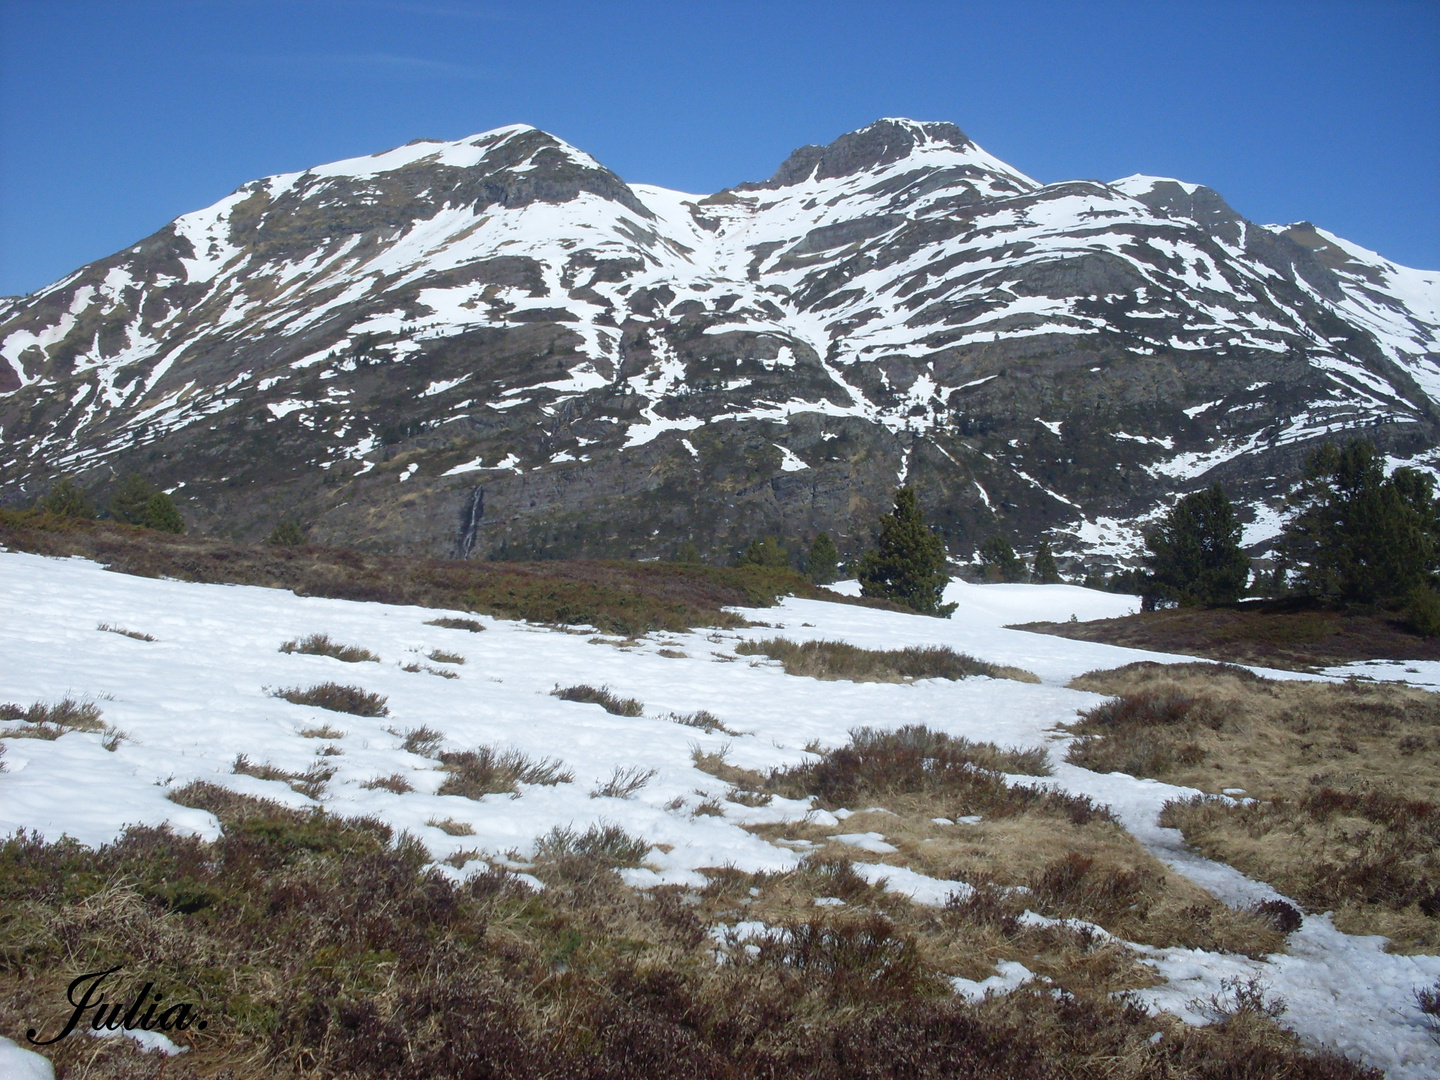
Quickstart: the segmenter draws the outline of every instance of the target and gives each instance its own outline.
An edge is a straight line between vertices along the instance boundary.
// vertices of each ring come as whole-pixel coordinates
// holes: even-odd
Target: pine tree
[[[805,566],[806,573],[813,583],[823,585],[833,583],[838,577],[839,552],[829,534],[822,531],[815,538],[806,557]]]
[[[699,564],[703,561],[699,550],[692,540],[687,537],[677,548],[674,561],[683,564]]]
[[[156,492],[156,488],[144,478],[134,473],[125,477],[118,486],[110,502],[110,513],[114,519],[126,524],[137,525],[144,525],[146,506]]]
[[[773,569],[788,569],[790,565],[788,553],[773,536],[764,535],[749,544],[738,561],[740,566],[756,566]]]
[[[154,493],[145,505],[143,524],[148,528],[169,533],[180,534],[185,531],[185,527],[171,496],[167,493],[162,491]]]
[[[1364,603],[1378,603],[1403,598],[1430,581],[1440,549],[1440,524],[1431,477],[1403,466],[1386,479],[1382,460],[1368,440],[1354,439],[1342,448],[1328,442],[1311,454],[1301,486],[1290,501],[1298,510],[1286,527],[1281,543],[1282,555],[1296,567],[1295,590],[1310,596]]]
[[[991,580],[1013,583],[1023,581],[1025,574],[1024,562],[1016,555],[1010,542],[1001,536],[994,536],[983,543],[980,549],[980,558],[987,571],[987,577]]]
[[[1148,606],[1153,607],[1156,600],[1168,600],[1184,605],[1233,603],[1244,593],[1250,572],[1250,562],[1240,546],[1242,529],[1232,504],[1219,482],[1207,489],[1184,497],[1176,504],[1159,527],[1145,537],[1149,553],[1145,559],[1147,573],[1143,592]]]
[[[880,517],[880,533],[876,548],[864,554],[860,562],[859,575],[863,596],[894,600],[922,613],[947,617],[955,610],[956,604],[942,604],[944,588],[948,582],[944,545],[940,538],[925,525],[913,490],[907,487],[896,490],[894,512]]]
[[[1062,583],[1062,579],[1048,541],[1042,538],[1037,549],[1033,564],[1032,579],[1040,584],[1053,584]]]
[[[266,540],[269,544],[280,546],[293,546],[303,544],[305,540],[305,536],[299,524],[291,519],[283,519],[275,528]]]
[[[67,478],[60,478],[38,502],[38,508],[42,511],[63,518],[94,519],[95,512],[84,492]]]

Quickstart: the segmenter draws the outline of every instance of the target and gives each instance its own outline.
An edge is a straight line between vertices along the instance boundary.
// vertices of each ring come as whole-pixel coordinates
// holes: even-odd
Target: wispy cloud
[[[281,70],[294,75],[317,77],[344,77],[373,75],[434,80],[439,79],[479,80],[490,78],[492,73],[481,68],[422,57],[382,53],[340,53],[332,54],[243,55],[231,57],[233,61],[244,66],[263,68],[270,71]]]

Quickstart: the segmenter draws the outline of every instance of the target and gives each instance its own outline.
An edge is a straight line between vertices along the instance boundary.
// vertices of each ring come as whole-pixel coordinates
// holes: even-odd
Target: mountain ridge
[[[194,528],[251,539],[291,516],[326,541],[456,555],[664,555],[685,537],[719,558],[762,530],[801,540],[824,527],[858,550],[897,480],[914,479],[953,556],[964,559],[993,532],[1028,546],[1045,534],[1073,564],[1133,555],[1140,526],[1186,489],[1220,478],[1246,503],[1251,544],[1274,536],[1279,504],[1310,445],[1342,429],[1365,432],[1395,458],[1431,468],[1440,431],[1440,275],[1399,266],[1308,223],[1268,227],[1247,221],[1210,188],[1158,176],[1040,184],[983,151],[955,125],[888,118],[789,156],[768,180],[699,196],[625,181],[579,149],[525,124],[446,142],[426,141],[260,180],[0,310],[0,426],[10,451],[0,466],[0,498],[14,504],[66,471],[100,494],[119,472],[140,471],[173,488]]]

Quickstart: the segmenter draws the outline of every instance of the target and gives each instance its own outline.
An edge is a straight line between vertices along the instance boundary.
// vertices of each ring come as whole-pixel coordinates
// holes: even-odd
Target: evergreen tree
[[[157,489],[140,475],[132,474],[125,477],[118,486],[110,502],[110,514],[116,520],[126,524],[137,525],[145,524],[146,507]]]
[[[823,585],[832,583],[837,579],[839,571],[839,552],[829,534],[822,531],[815,538],[806,557],[805,566],[806,573],[813,583]]]
[[[894,512],[880,517],[880,533],[876,548],[862,555],[858,574],[864,596],[894,600],[922,613],[948,617],[958,605],[942,604],[944,587],[948,582],[944,545],[940,538],[925,525],[913,489],[902,487],[896,491]]]
[[[1296,568],[1295,590],[1308,595],[1352,602],[1375,603],[1399,599],[1428,583],[1435,567],[1440,531],[1432,478],[1415,470],[1401,467],[1386,479],[1382,460],[1368,440],[1354,439],[1342,448],[1328,442],[1311,454],[1301,486],[1290,501],[1298,510],[1285,529],[1281,545],[1283,554]]]
[[[1143,593],[1150,608],[1156,600],[1168,600],[1184,605],[1233,603],[1245,592],[1251,563],[1240,546],[1242,529],[1231,502],[1218,482],[1207,489],[1181,498],[1159,527],[1145,537],[1149,553],[1145,558],[1147,573]]]
[[[1042,539],[1037,549],[1033,564],[1032,575],[1032,580],[1042,584],[1053,584],[1062,583],[1062,579],[1048,540]]]
[[[171,496],[167,493],[160,491],[151,496],[145,505],[143,524],[148,528],[169,533],[180,534],[185,531],[185,527]]]
[[[773,536],[764,535],[749,544],[740,558],[739,566],[756,566],[773,569],[788,569],[790,565],[788,553]]]
[[[299,524],[291,519],[283,519],[275,528],[267,539],[268,543],[280,546],[293,546],[302,544],[306,541],[304,534]]]
[[[697,547],[691,539],[687,538],[677,548],[674,561],[683,564],[700,564],[703,560]]]
[[[980,556],[982,563],[986,568],[989,579],[1010,583],[1021,582],[1025,576],[1025,567],[1023,561],[1016,555],[1010,542],[1002,536],[994,536],[983,543],[980,549]]]
[[[39,510],[64,518],[94,519],[95,512],[84,492],[67,478],[60,478],[37,503]]]

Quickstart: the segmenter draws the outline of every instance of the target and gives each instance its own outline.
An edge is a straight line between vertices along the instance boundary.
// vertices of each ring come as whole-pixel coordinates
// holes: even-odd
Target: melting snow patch
[[[787,448],[778,444],[773,444],[779,449],[782,455],[781,470],[787,472],[795,472],[811,468],[803,460]]]
[[[976,1001],[981,1000],[989,993],[1002,994],[1011,992],[1036,977],[1024,965],[1014,961],[999,961],[996,966],[997,974],[977,982],[959,977],[952,977],[950,981],[957,995]]]

